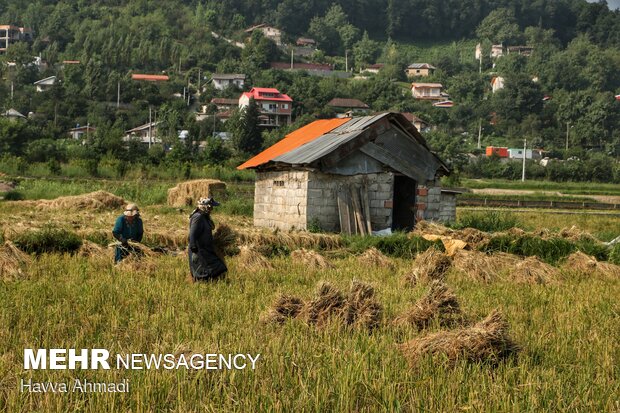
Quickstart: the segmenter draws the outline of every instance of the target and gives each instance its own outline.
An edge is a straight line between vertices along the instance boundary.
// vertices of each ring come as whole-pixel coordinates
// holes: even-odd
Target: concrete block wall
[[[310,172],[308,179],[308,193],[307,214],[308,224],[317,220],[322,229],[329,231],[340,231],[340,223],[337,196],[339,187],[354,184],[361,184],[366,178],[372,229],[377,230],[391,227],[392,211],[393,185],[394,180],[392,173],[371,174],[347,176]]]
[[[441,205],[439,213],[439,221],[444,222],[456,222],[456,208],[457,194],[451,193],[441,192]]]
[[[254,212],[254,226],[284,229],[299,229],[303,230],[307,229],[308,171],[279,171],[277,172],[257,172],[255,187]]]

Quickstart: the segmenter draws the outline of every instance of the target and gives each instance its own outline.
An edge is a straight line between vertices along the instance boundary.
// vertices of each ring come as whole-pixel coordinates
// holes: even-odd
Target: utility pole
[[[527,143],[527,139],[524,139],[523,161],[522,166],[522,182],[526,181],[525,180],[525,176],[526,158],[526,153]]]
[[[291,58],[290,69],[293,70],[294,68],[294,52],[292,47],[291,50]]]
[[[117,109],[119,109],[120,105],[120,81],[118,81],[117,84]]]
[[[483,120],[479,119],[478,137],[477,148],[480,149],[481,149],[481,144],[482,126],[482,121]]]
[[[569,128],[570,122],[566,122],[566,143],[565,148],[568,152],[569,146]]]
[[[198,95],[202,94],[201,93],[201,70],[199,67],[198,72]]]
[[[348,72],[348,51],[349,50],[345,49],[345,72]]]
[[[149,119],[148,134],[148,138],[149,140],[148,145],[149,149],[151,148],[152,138],[152,109],[149,105]]]

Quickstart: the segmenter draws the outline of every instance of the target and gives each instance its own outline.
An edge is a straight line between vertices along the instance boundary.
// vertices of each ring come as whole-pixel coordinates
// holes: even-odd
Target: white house
[[[57,80],[57,76],[50,76],[50,77],[36,81],[34,84],[36,87],[36,91],[39,92],[43,92],[48,90],[52,88],[55,84]]]
[[[68,131],[68,134],[72,139],[77,140],[82,140],[87,136],[95,132],[96,128],[89,125],[83,126],[79,126],[79,125],[75,127],[77,128],[73,128]]]
[[[442,95],[442,89],[443,85],[439,83],[423,83],[415,82],[411,84],[412,96],[417,99],[428,100],[442,100],[445,96]]]
[[[16,110],[12,108],[1,114],[3,115],[2,116],[12,121],[25,120],[27,116],[25,116]]]
[[[246,74],[212,74],[212,82],[215,89],[219,90],[223,90],[232,85],[242,90],[245,84]]]
[[[272,26],[265,24],[261,24],[250,27],[244,31],[249,34],[257,30],[261,31],[265,37],[273,41],[276,45],[281,46],[282,44],[282,31]]]

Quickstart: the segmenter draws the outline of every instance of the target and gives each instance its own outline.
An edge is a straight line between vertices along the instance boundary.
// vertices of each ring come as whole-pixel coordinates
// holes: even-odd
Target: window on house
[[[282,109],[288,109],[288,104],[285,103],[281,105]]]
[[[273,182],[273,186],[276,187],[284,187],[284,181],[282,180],[274,180]]]

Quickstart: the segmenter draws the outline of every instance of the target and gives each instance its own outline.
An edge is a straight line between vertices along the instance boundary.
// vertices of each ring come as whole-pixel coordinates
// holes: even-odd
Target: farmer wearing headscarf
[[[141,242],[143,235],[143,223],[140,217],[138,205],[130,202],[125,208],[123,215],[119,216],[116,221],[112,231],[114,238],[118,240],[121,244],[116,246],[115,251],[115,263],[117,263],[134,251],[134,249],[129,243],[129,241]]]
[[[226,272],[227,268],[224,262],[216,254],[212,232],[215,227],[210,215],[212,208],[221,205],[211,197],[207,198],[200,198],[197,207],[190,215],[189,240],[189,250],[188,252],[190,271],[193,280],[207,280],[217,278]]]

